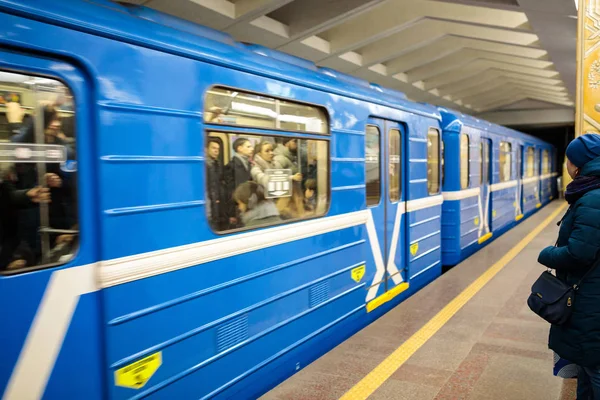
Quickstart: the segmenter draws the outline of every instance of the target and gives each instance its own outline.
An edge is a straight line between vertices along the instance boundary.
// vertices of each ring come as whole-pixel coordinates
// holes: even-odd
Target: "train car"
[[[444,202],[442,223],[443,261],[444,266],[452,266],[457,264],[548,202],[556,196],[556,168],[554,147],[540,139],[451,110],[441,108],[444,149],[444,164],[448,166],[459,166],[459,168],[445,168],[443,187]]]
[[[0,391],[3,399],[256,398],[439,276],[446,246],[455,245],[442,238],[451,226],[443,225],[450,205],[465,207],[465,232],[473,229],[477,196],[478,165],[477,146],[488,141],[489,180],[483,193],[489,193],[489,230],[475,235],[498,234],[519,216],[535,210],[552,196],[538,171],[539,197],[529,210],[530,187],[523,186],[523,212],[511,209],[517,177],[512,155],[520,145],[534,149],[533,167],[552,157],[552,149],[540,141],[461,115],[450,123],[448,112],[408,101],[402,93],[260,46],[237,43],[228,35],[139,6],[126,6],[103,0],[75,0],[63,2],[0,0],[0,109],[21,114],[22,122],[2,132],[0,159],[2,206],[2,246],[0,254],[0,321],[4,327],[0,347]],[[462,131],[468,133],[468,183],[462,189],[458,166]],[[446,142],[446,167],[442,185],[442,146]]]
[[[441,118],[436,108],[407,101],[402,94],[264,48],[236,43],[229,36],[144,8],[100,0],[53,2],[0,0],[2,107],[23,113],[22,127],[7,133],[2,145],[2,190],[22,201],[4,204],[0,288],[2,339],[0,347],[0,391],[3,399],[254,398],[298,370],[441,274]],[[247,183],[258,158],[247,157],[259,147],[273,151],[283,164],[264,169],[254,185]],[[227,169],[227,194],[212,201],[213,181],[206,170]]]

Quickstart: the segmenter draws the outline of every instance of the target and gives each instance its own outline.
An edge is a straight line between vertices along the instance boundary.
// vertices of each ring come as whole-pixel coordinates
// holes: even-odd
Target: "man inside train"
[[[225,217],[225,211],[222,205],[225,198],[225,193],[223,179],[223,167],[219,159],[220,151],[220,142],[213,138],[208,138],[206,146],[206,171],[207,181],[206,185],[207,189],[207,209],[208,217],[213,229],[220,231],[226,229]]]

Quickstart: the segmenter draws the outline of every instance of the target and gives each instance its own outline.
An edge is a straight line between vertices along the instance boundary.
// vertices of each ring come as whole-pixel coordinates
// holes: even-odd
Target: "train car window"
[[[460,135],[460,174],[461,189],[466,189],[469,187],[469,183],[470,167],[469,169],[470,160],[469,139],[468,135],[464,133]]]
[[[324,134],[328,133],[328,125],[327,112],[321,107],[282,100],[226,88],[215,87],[207,91],[205,106],[204,119],[206,123],[273,129]]]
[[[480,185],[482,185],[484,181],[484,151],[483,140],[485,139],[480,139],[482,140],[479,145],[480,161],[479,166],[480,164]]]
[[[445,159],[445,144],[444,140],[441,140],[440,145],[441,143],[441,160],[440,158],[441,164],[441,178],[442,186],[444,185],[445,181],[445,164],[446,166]]]
[[[72,259],[77,250],[79,242],[79,233],[77,217],[77,171],[74,121],[75,115],[73,98],[69,89],[61,82],[51,79],[0,71],[0,106],[6,121],[0,129],[0,200],[2,232],[0,248],[0,272],[9,273],[65,263]]]
[[[548,149],[547,151],[546,149],[542,151],[542,174],[546,174],[550,173],[550,159]]]
[[[367,206],[373,206],[379,204],[381,197],[381,187],[380,144],[380,129],[376,126],[368,125],[366,131],[366,136],[365,140],[366,144],[365,155],[366,181]]]
[[[510,180],[511,176],[512,163],[511,144],[508,142],[500,142],[500,151],[499,158],[500,170],[499,172],[500,182],[505,182]]]
[[[533,177],[535,174],[535,152],[532,146],[527,148],[526,170],[526,177]]]
[[[329,140],[306,139],[268,135],[245,134],[241,132],[227,133],[209,130],[206,140],[206,208],[211,227],[218,232],[280,224],[289,221],[321,216],[326,213],[329,203]],[[220,163],[221,155],[225,155],[224,162]]]
[[[428,192],[430,195],[439,193],[440,189],[439,162],[440,152],[440,135],[438,130],[433,128],[429,128],[427,138],[427,174]]]
[[[391,202],[396,202],[400,200],[401,196],[401,136],[400,131],[396,129],[389,130],[389,198]]]

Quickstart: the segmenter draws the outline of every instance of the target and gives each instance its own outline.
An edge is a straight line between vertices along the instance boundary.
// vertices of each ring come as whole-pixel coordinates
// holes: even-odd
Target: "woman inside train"
[[[265,188],[268,186],[268,177],[265,170],[272,169],[281,169],[281,165],[273,160],[274,158],[274,143],[264,140],[263,140],[254,148],[254,159],[253,157],[254,164],[251,169],[252,180],[260,184]]]
[[[600,268],[597,264],[600,260],[600,134],[584,134],[571,141],[566,151],[568,173],[574,180],[567,186],[565,197],[570,206],[560,223],[560,229],[556,245],[545,248],[539,255],[538,261],[547,267],[556,270],[556,277],[571,286],[578,285],[570,318],[565,324],[550,326],[549,347],[564,360],[568,360],[577,365],[577,399],[582,400],[587,399],[600,400]]]

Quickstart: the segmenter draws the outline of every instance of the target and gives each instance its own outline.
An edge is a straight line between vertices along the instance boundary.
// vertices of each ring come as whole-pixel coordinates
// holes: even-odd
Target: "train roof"
[[[441,120],[438,109],[431,105],[415,103],[407,100],[403,93],[374,84],[330,69],[317,67],[313,62],[258,45],[245,44],[237,42],[228,34],[141,6],[120,4],[107,0],[77,0],[53,2],[42,0],[31,0],[25,3],[21,3],[15,0],[0,0],[0,9],[9,13],[17,13],[31,18],[122,41],[216,64],[340,95],[379,104]]]
[[[438,109],[442,118],[442,129],[453,131],[460,132],[463,126],[468,126],[480,130],[495,134],[508,136],[518,138],[524,141],[531,142],[538,144],[547,144],[549,143],[534,136],[523,133],[516,130],[492,123],[488,121],[477,118],[449,108],[438,107]]]

